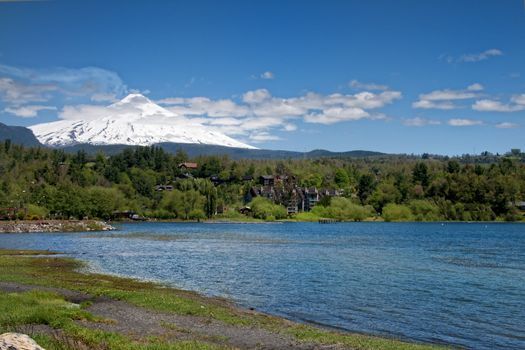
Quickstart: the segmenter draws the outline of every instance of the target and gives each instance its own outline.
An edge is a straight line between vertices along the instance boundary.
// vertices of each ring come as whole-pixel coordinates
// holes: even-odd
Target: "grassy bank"
[[[33,332],[36,339],[47,349],[79,349],[83,348],[106,349],[198,349],[241,348],[243,336],[250,337],[249,332],[259,332],[295,342],[297,348],[313,348],[319,345],[338,344],[344,348],[355,349],[383,349],[387,350],[406,349],[438,349],[434,346],[406,343],[395,340],[355,334],[333,332],[291,322],[278,318],[247,310],[242,310],[221,299],[205,298],[195,293],[163,287],[157,284],[98,274],[85,274],[77,271],[83,264],[73,259],[51,256],[51,252],[0,250],[0,309],[7,311],[0,313],[0,333],[12,330],[39,329],[37,325],[45,325],[47,332]],[[102,317],[90,311],[90,306],[102,297],[113,302],[124,302],[139,311],[181,317],[185,320],[189,317],[206,326],[221,327],[231,333],[236,330],[235,339],[230,339],[226,336],[204,336],[200,333],[188,331],[176,323],[162,324],[167,335],[133,336],[119,332],[104,330],[104,326],[115,326],[113,317]],[[41,286],[36,290],[7,291],[2,289],[2,283]],[[68,296],[71,292],[84,294],[83,302],[72,302]]]

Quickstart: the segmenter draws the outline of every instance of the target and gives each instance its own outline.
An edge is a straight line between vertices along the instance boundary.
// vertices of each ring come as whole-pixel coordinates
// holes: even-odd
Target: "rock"
[[[28,336],[24,334],[16,333],[5,333],[0,336],[0,350],[46,350],[41,347],[32,339]]]

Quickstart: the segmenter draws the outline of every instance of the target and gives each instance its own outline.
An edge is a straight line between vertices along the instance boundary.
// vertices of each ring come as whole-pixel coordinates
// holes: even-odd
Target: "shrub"
[[[32,204],[28,204],[27,209],[27,219],[32,220],[40,220],[44,219],[49,215],[49,211],[47,208],[39,206]]]
[[[383,216],[384,220],[388,222],[393,221],[408,221],[413,220],[413,216],[410,208],[404,205],[392,204],[393,203],[386,205],[383,209]]]
[[[207,218],[203,210],[199,209],[194,209],[189,212],[189,218],[193,220],[199,220]]]
[[[349,200],[349,199],[341,197],[332,198],[330,206],[327,207],[317,206],[313,208],[311,213],[319,217],[333,218],[338,220],[361,221],[368,217],[373,216],[373,209],[369,206],[365,207],[354,203]]]
[[[440,213],[439,207],[434,203],[427,200],[411,200],[408,205],[416,221],[435,221],[442,220],[443,216]]]
[[[254,217],[259,219],[268,220],[283,219],[287,217],[287,210],[283,206],[273,203],[267,199],[262,197],[256,197],[249,204],[252,210]]]

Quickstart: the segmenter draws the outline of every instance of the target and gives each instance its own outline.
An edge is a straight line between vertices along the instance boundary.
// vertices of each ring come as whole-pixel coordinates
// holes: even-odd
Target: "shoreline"
[[[252,309],[239,306],[229,299],[207,296],[197,292],[178,289],[158,282],[141,281],[137,279],[90,272],[80,272],[87,264],[77,259],[58,257],[47,251],[13,250],[0,250],[0,300],[4,295],[6,283],[21,290],[34,289],[54,290],[66,295],[81,293],[92,296],[96,301],[96,296],[112,300],[109,304],[118,309],[104,315],[110,319],[118,319],[125,316],[120,315],[118,308],[127,308],[141,317],[160,317],[155,313],[169,314],[182,323],[185,318],[198,317],[192,322],[201,322],[203,317],[208,320],[204,324],[213,325],[208,331],[215,332],[217,327],[228,334],[233,333],[231,342],[223,338],[213,339],[212,343],[216,343],[221,346],[236,347],[245,342],[249,342],[254,332],[262,338],[255,341],[270,342],[266,348],[278,347],[285,344],[271,342],[285,341],[288,347],[293,342],[292,348],[313,349],[323,346],[334,346],[341,349],[409,349],[420,350],[439,349],[439,344],[420,344],[393,339],[329,329],[324,327],[298,323],[281,317],[265,314]],[[7,265],[13,267],[15,274],[6,272]],[[201,337],[191,336],[192,341],[204,341]],[[99,310],[95,307],[87,307],[85,311]],[[254,348],[246,343],[239,348]],[[180,330],[180,324],[169,328]],[[204,342],[209,342],[211,338],[205,338]],[[92,305],[97,305],[93,300]]]
[[[275,225],[291,223],[320,223],[320,221],[296,220],[290,219],[270,221],[256,220],[220,220],[212,219],[199,221],[185,220],[143,220],[139,221],[127,220],[111,221],[107,222],[99,220],[22,220],[0,221],[0,234],[19,233],[58,233],[63,232],[67,233],[84,232],[101,232],[119,230],[113,225],[126,224],[159,223],[182,224],[243,224],[266,225]],[[379,223],[384,224],[401,224],[405,223],[420,224],[525,224],[525,221],[503,221],[499,220],[487,221],[380,221],[376,220],[350,221],[341,220],[322,223],[324,225],[344,224],[355,223],[375,224]]]
[[[0,233],[37,233],[42,232],[46,233],[61,232],[84,232],[107,231],[115,230],[114,227],[105,222],[97,220],[36,220],[32,221],[28,220],[17,220],[13,221],[0,221]]]
[[[245,220],[219,220],[215,219],[198,221],[192,220],[179,220],[175,219],[171,220],[159,220],[151,219],[153,220],[132,221],[134,220],[110,221],[113,224],[132,223],[136,224],[147,223],[169,223],[192,224],[200,223],[201,224],[273,224],[296,223],[319,223],[319,220],[300,220],[288,219],[269,221],[259,220],[255,221]],[[403,221],[365,220],[360,221],[348,220],[342,220],[330,222],[330,224],[351,223],[420,223],[430,223],[445,224],[452,223],[485,224],[489,223],[494,224],[498,223],[507,224],[525,224],[525,220],[513,221],[496,220],[488,221],[473,221],[451,220],[423,221],[409,220]]]

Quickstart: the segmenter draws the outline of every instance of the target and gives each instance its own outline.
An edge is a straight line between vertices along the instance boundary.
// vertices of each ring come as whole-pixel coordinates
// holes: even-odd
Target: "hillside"
[[[30,129],[24,127],[18,126],[10,126],[0,123],[0,141],[4,141],[10,139],[13,144],[18,144],[28,146],[41,146],[41,144],[34,135]]]
[[[219,155],[226,155],[233,159],[307,159],[327,157],[340,158],[355,158],[370,157],[386,155],[385,153],[361,150],[357,150],[342,152],[334,152],[326,150],[314,150],[307,152],[303,152],[280,150],[252,149],[241,148],[213,145],[178,143],[161,143],[154,145],[161,147],[168,153],[174,154],[180,150],[185,152],[189,157]],[[77,145],[62,147],[66,152],[73,153],[82,150],[89,154],[94,154],[101,152],[110,155],[116,154],[127,148],[131,148],[134,146],[122,145],[101,145],[79,144]]]

